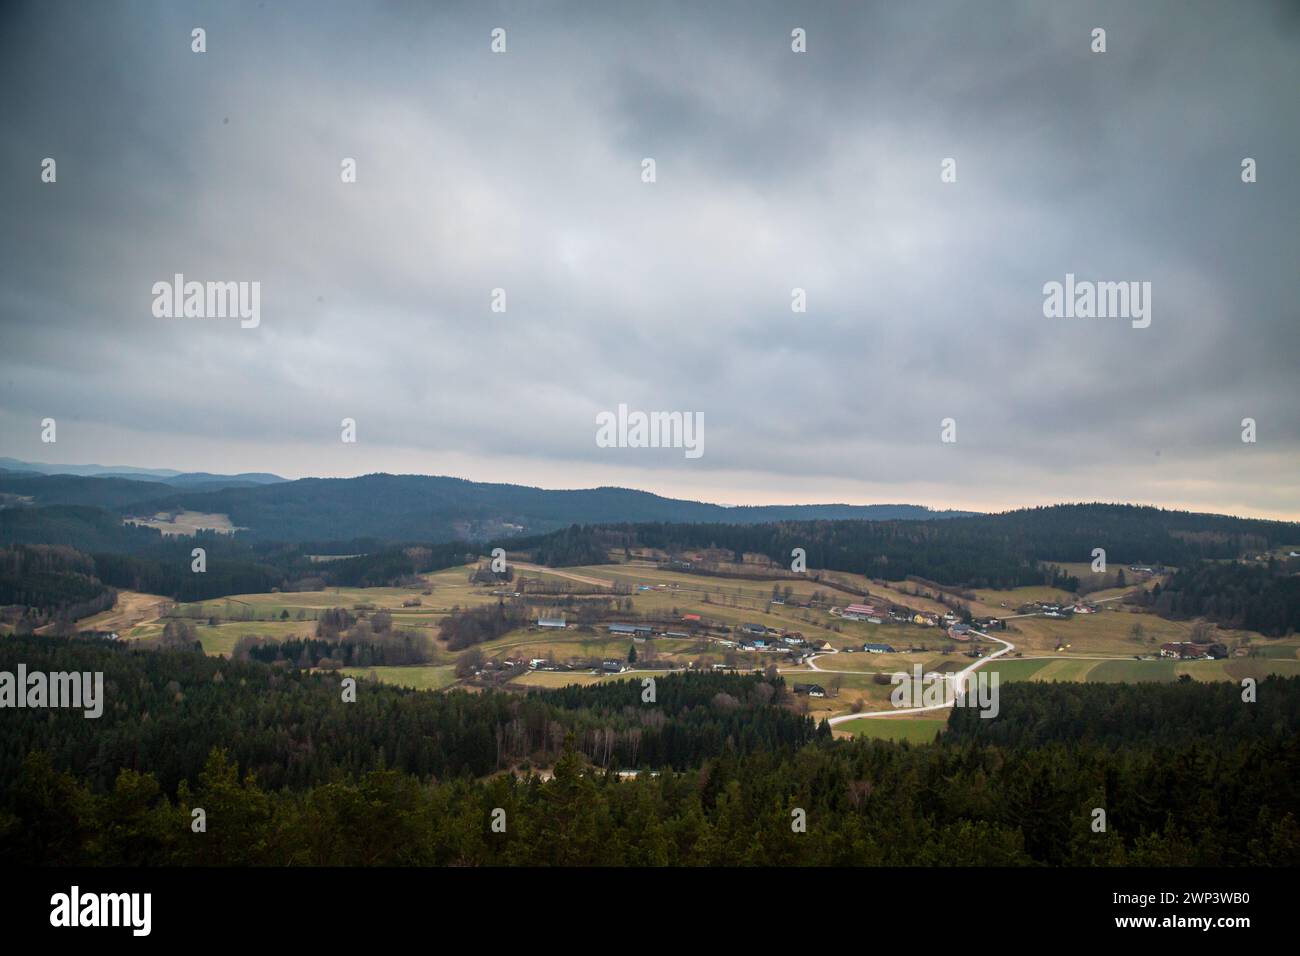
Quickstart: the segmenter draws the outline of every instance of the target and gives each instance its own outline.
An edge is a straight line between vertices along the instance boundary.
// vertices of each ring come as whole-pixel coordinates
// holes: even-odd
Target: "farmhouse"
[[[794,683],[794,692],[799,695],[805,695],[810,697],[823,698],[826,696],[825,690],[821,685],[815,684],[808,684]]]
[[[972,638],[970,626],[963,624],[954,624],[948,628],[948,637],[952,640],[962,642],[969,642]]]
[[[613,660],[607,659],[602,662],[602,670],[607,673],[621,673],[627,669],[623,661],[619,660]]]
[[[896,653],[896,651],[891,645],[879,643],[866,643],[863,647],[864,651],[870,653]]]
[[[1209,657],[1208,648],[1189,642],[1170,642],[1161,645],[1159,652],[1161,657],[1180,659],[1201,659]]]

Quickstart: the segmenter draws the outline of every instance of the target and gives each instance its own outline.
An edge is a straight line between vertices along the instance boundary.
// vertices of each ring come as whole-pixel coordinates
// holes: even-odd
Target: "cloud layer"
[[[731,502],[898,501],[990,509],[1063,500],[1131,500],[1228,512],[1300,517],[1298,230],[1300,18],[1291,4],[922,4],[450,4],[28,4],[0,13],[0,75],[11,106],[0,119],[2,453],[25,458],[299,475],[413,471],[562,487],[615,484]],[[178,272],[194,279],[261,282],[262,323],[152,317],[150,287]],[[1044,318],[1042,285],[1066,276],[1152,282],[1153,322]],[[597,447],[595,415],[619,406],[704,413],[707,453]],[[59,421],[57,446],[40,444],[43,417]],[[358,421],[358,444],[339,441],[341,418]],[[790,52],[791,28],[807,29],[808,53]],[[341,158],[357,159],[358,182],[340,183]],[[1242,184],[1240,161],[1256,158],[1260,181]],[[489,51],[492,28],[506,28],[508,53]],[[39,181],[45,156],[57,158],[58,183]],[[940,443],[940,420],[957,420],[957,443]],[[791,288],[807,289],[808,312],[791,312]],[[190,52],[194,26],[206,28],[208,53]],[[957,183],[939,182],[943,158],[957,160]],[[1107,53],[1088,49],[1095,26],[1107,29]],[[1258,443],[1240,441],[1244,417],[1258,421]],[[656,159],[657,183],[641,182],[642,158]],[[506,289],[507,312],[490,311],[492,289]]]

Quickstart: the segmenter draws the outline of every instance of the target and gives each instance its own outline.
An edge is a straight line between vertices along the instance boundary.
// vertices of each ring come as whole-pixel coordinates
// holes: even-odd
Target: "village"
[[[711,664],[713,671],[745,669],[737,654],[767,655],[768,665],[804,666],[818,655],[834,653],[897,654],[929,650],[929,642],[920,639],[894,644],[877,641],[832,645],[828,640],[808,639],[802,631],[751,622],[738,624],[707,618],[701,613],[683,613],[670,620],[618,621],[575,623],[561,610],[539,611],[527,627],[528,631],[603,631],[611,638],[625,638],[630,642],[627,659],[575,657],[563,661],[542,657],[485,662],[476,677],[496,669],[513,675],[526,670],[544,672],[585,672],[602,675],[655,670],[692,669],[696,662],[674,663],[636,649],[660,638],[703,640],[728,655],[729,662]],[[963,621],[957,613],[920,612],[898,604],[851,603],[845,606],[831,606],[824,611],[830,619],[919,629],[916,636],[924,638],[924,631],[931,629],[943,641],[968,647],[964,655],[977,659],[986,653],[978,644],[978,628],[1006,628],[999,618]],[[818,698],[827,694],[819,685],[795,684],[794,691]],[[786,599],[775,594],[768,605],[784,606]],[[663,587],[639,584],[637,591],[648,591]]]

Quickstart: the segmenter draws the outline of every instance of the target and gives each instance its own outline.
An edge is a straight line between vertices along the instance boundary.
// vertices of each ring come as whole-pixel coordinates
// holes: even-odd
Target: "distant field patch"
[[[381,666],[366,668],[344,668],[340,671],[347,676],[370,679],[385,683],[420,690],[441,690],[456,682],[455,665],[414,665],[412,666]]]
[[[154,528],[169,536],[191,535],[203,530],[209,530],[227,534],[246,529],[234,526],[227,515],[206,513],[191,511],[159,512],[151,518],[132,518],[124,519],[124,523]]]
[[[1043,586],[1026,586],[1007,590],[987,589],[976,589],[974,593],[979,601],[994,608],[1001,608],[1005,614],[1024,604],[1037,602],[1052,603],[1062,603],[1070,599],[1069,592],[1054,588]]]
[[[1249,677],[1259,680],[1268,675],[1291,676],[1300,676],[1300,661],[1295,660],[1277,659],[1272,660],[1264,659],[1237,658],[1206,663],[1218,664],[1226,678],[1236,681]]]
[[[593,674],[587,671],[552,672],[536,671],[530,671],[513,680],[511,684],[528,687],[557,688],[572,685],[585,685],[597,683],[608,678],[616,679],[625,678],[627,675],[607,675]]]
[[[1047,661],[1045,666],[1032,676],[1031,680],[1040,681],[1050,681],[1079,682],[1086,681],[1090,672],[1101,662],[1094,660],[1082,660],[1052,659]]]
[[[1088,680],[1095,682],[1166,682],[1174,680],[1176,675],[1176,663],[1171,660],[1137,661],[1112,660],[1099,662],[1088,674]]]
[[[998,672],[1000,681],[1020,681],[1032,679],[1034,675],[1048,664],[1048,660],[1021,660],[1015,659],[1009,660],[1001,658],[979,670],[987,672]]]
[[[1299,648],[1293,643],[1282,643],[1280,644],[1262,644],[1252,645],[1255,654],[1259,657],[1271,660],[1296,660]]]

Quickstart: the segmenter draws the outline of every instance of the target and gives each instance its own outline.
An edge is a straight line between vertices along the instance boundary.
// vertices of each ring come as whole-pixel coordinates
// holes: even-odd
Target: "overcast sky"
[[[1072,500],[1130,501],[1240,514],[1300,518],[1300,299],[1300,5],[1286,2],[1164,3],[650,3],[297,4],[5,3],[0,14],[0,440],[0,454],[29,460],[307,476],[409,471],[564,488],[614,484],[727,503],[904,502],[987,510]],[[155,318],[151,287],[180,271],[188,280],[260,282],[261,325],[243,330],[237,319]],[[705,453],[596,446],[596,414],[619,407],[703,413]],[[1138,330],[1125,318],[1044,318],[1044,282],[1084,279],[1151,282],[1151,326]],[[191,52],[191,28],[206,28],[207,53]],[[341,183],[342,158],[356,158],[357,183]],[[807,313],[791,312],[792,288],[807,289]],[[340,441],[342,418],[357,420],[357,443]],[[492,28],[506,29],[507,53],[490,51]],[[57,443],[40,442],[44,417],[57,420]],[[940,182],[941,160],[956,159],[957,182]],[[1242,158],[1256,159],[1258,182],[1242,183]],[[793,28],[807,30],[807,53],[791,52]],[[1093,27],[1106,28],[1106,53],[1091,52]],[[490,311],[492,289],[506,289],[507,312]],[[41,182],[43,158],[57,160],[57,182]],[[1241,441],[1246,417],[1257,420],[1257,443]],[[656,160],[656,183],[641,182],[645,157]],[[956,419],[956,442],[940,442],[946,417]]]

